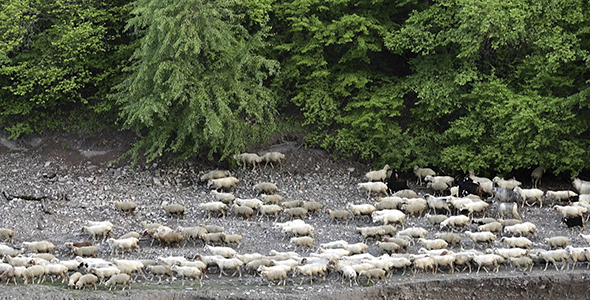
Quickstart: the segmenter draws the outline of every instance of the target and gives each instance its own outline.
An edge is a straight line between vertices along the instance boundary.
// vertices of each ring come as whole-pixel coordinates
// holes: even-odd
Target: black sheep
[[[397,169],[393,169],[393,174],[390,175],[387,181],[387,185],[389,193],[392,194],[398,191],[406,189],[410,189],[408,186],[407,181],[398,179],[398,173]]]
[[[581,227],[581,231],[585,229],[585,226],[584,221],[582,216],[576,216],[574,217],[564,217],[562,218],[562,222],[566,224],[568,228],[572,228],[577,226]]]
[[[470,194],[479,195],[477,196],[483,197],[483,193],[479,183],[474,182],[470,177],[466,176],[463,180],[456,181],[459,187],[459,195],[464,197]]]

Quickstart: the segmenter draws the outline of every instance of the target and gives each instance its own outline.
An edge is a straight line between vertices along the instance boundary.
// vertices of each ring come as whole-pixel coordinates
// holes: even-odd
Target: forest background
[[[482,174],[508,174],[517,170],[530,170],[539,165],[566,178],[590,167],[590,8],[587,0],[399,0],[287,0],[9,0],[0,3],[0,125],[12,138],[48,131],[71,130],[95,131],[107,129],[134,130],[139,137],[128,154],[134,159],[167,157],[177,161],[195,157],[229,163],[234,154],[247,151],[273,137],[294,133],[304,136],[307,147],[323,147],[335,157],[358,160],[381,168],[385,162],[406,172],[416,165],[433,167],[448,173],[472,170]]]

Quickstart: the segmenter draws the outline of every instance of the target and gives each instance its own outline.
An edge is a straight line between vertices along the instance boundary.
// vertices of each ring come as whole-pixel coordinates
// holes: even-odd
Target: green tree
[[[557,173],[579,170],[590,165],[588,133],[590,122],[587,80],[589,55],[588,50],[588,2],[575,0],[551,1],[508,1],[456,0],[452,1],[435,1],[424,9],[413,12],[400,30],[392,31],[386,39],[387,47],[397,53],[410,57],[411,75],[404,78],[404,97],[416,99],[412,112],[413,124],[407,131],[411,139],[421,138],[417,135],[417,126],[435,145],[409,159],[450,170],[475,170],[507,173],[517,169],[531,168],[540,164]]]
[[[392,138],[400,136],[402,130],[395,118],[401,114],[404,102],[402,89],[398,82],[407,70],[403,58],[384,49],[383,37],[390,31],[395,31],[416,1],[316,1],[279,1],[274,5],[273,42],[283,69],[273,84],[288,101],[281,106],[285,112],[292,109],[292,104],[299,108],[302,115],[302,122],[311,133],[306,140],[312,145],[319,145],[341,155],[368,160],[378,159],[385,149],[393,147]],[[397,155],[391,159],[401,159]]]
[[[145,151],[148,162],[166,153],[175,154],[180,160],[195,155],[209,158],[224,159],[247,148],[251,144],[262,140],[273,130],[275,113],[275,98],[264,82],[278,71],[278,63],[261,55],[267,45],[265,41],[267,30],[264,3],[249,3],[230,0],[216,1],[192,0],[136,0],[129,26],[139,38],[139,46],[132,56],[133,64],[128,70],[130,74],[117,88],[112,96],[120,105],[125,128],[137,130],[141,137],[130,153],[136,160],[141,151]],[[248,15],[246,4],[252,5],[254,14]]]
[[[16,0],[3,2],[0,6],[0,65],[0,124],[4,124],[13,137],[47,128],[53,129],[63,127],[69,118],[70,125],[90,117],[97,120],[109,115],[114,117],[114,102],[104,99],[110,88],[118,79],[121,73],[121,68],[130,54],[129,40],[121,33],[129,12],[124,0],[97,1],[93,0],[67,1]],[[104,125],[110,121],[99,121]],[[115,120],[111,117],[110,122]]]

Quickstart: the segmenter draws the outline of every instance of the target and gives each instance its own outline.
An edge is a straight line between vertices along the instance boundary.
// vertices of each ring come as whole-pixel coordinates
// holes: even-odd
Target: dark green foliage
[[[266,29],[264,23],[260,24],[261,29],[250,33],[243,24],[253,20],[235,12],[248,10],[235,1],[183,0],[179,1],[139,0],[134,3],[134,16],[128,24],[140,38],[138,47],[132,57],[133,65],[129,68],[130,74],[124,82],[117,87],[117,93],[112,96],[121,106],[121,116],[125,122],[124,127],[136,130],[143,135],[131,152],[135,160],[144,149],[149,161],[169,152],[182,159],[195,155],[202,157],[224,159],[254,143],[262,141],[272,131],[275,112],[274,98],[270,90],[264,86],[264,81],[278,70],[278,63],[259,54],[265,44]],[[264,19],[264,15],[256,15],[255,19]],[[263,9],[257,11],[263,14]]]
[[[105,118],[113,115],[114,102],[104,99],[110,88],[118,79],[122,65],[129,53],[125,38],[120,35],[129,12],[124,1],[53,1],[17,0],[4,2],[0,7],[0,34],[2,38],[0,45],[0,107],[0,123],[4,124],[13,137],[47,128],[54,129],[91,119]]]

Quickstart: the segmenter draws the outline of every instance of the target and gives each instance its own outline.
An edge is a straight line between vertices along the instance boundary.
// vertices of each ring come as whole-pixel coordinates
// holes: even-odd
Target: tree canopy
[[[179,159],[197,156],[211,160],[230,160],[232,155],[249,149],[280,130],[290,130],[281,122],[294,122],[305,129],[307,146],[327,148],[333,155],[380,165],[386,163],[408,171],[416,164],[434,167],[447,172],[474,170],[479,172],[504,174],[541,165],[557,174],[571,174],[590,167],[590,128],[589,67],[590,19],[587,0],[536,1],[458,0],[449,1],[287,0],[179,0],[95,0],[44,2],[36,0],[16,0],[0,4],[0,124],[14,136],[47,129],[56,129],[88,118],[103,126],[135,130],[140,138],[130,153],[134,158],[144,154],[149,161],[166,154]]]

